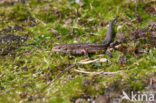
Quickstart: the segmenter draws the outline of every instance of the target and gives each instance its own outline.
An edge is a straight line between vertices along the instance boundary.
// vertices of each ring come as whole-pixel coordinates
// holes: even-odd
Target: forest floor
[[[0,103],[21,103],[25,102],[44,103],[93,103],[93,101],[106,101],[106,103],[112,103],[112,101],[121,101],[116,103],[130,103],[134,101],[124,100],[126,99],[121,100],[123,93],[123,91],[129,95],[133,92],[139,94],[144,91],[154,91],[156,87],[156,24],[155,26],[156,18],[156,2],[148,0],[137,5],[135,2],[126,0],[85,0],[77,3],[73,0],[0,0]],[[119,18],[115,24],[116,35],[115,40],[124,39],[121,43],[116,44],[114,48],[108,48],[112,51],[109,55],[102,53],[97,53],[89,56],[89,58],[82,55],[78,56],[67,54],[53,52],[51,48],[58,44],[71,43],[89,42],[91,43],[102,42],[105,38],[109,21],[113,20],[117,15]],[[74,63],[80,63],[67,72],[63,71],[70,66]],[[62,72],[62,76],[57,76]]]

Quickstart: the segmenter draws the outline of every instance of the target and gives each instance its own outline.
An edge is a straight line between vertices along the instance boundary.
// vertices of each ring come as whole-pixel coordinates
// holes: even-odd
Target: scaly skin
[[[52,48],[53,51],[58,52],[66,53],[75,54],[81,54],[88,55],[88,53],[91,53],[102,52],[106,51],[107,48],[112,41],[113,35],[113,24],[116,20],[118,17],[117,17],[109,23],[109,25],[107,33],[105,40],[101,43],[88,43],[72,44],[61,44],[56,46]]]

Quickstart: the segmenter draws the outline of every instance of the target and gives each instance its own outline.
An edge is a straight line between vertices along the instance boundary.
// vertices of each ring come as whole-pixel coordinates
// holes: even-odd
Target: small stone
[[[110,103],[110,98],[108,96],[102,95],[104,96],[100,96],[95,99],[95,103]]]
[[[75,4],[76,3],[82,6],[84,4],[84,0],[75,0]]]
[[[26,98],[27,96],[27,92],[20,92],[19,94],[20,98]]]
[[[106,62],[109,61],[105,58],[100,58],[99,61],[102,62]]]
[[[16,25],[14,26],[14,30],[19,31],[23,31],[24,29],[22,26]]]
[[[82,82],[82,83],[85,87],[89,86],[90,82],[91,81],[87,79],[83,79]]]
[[[31,95],[28,99],[28,101],[33,101],[34,99],[33,95],[32,97]]]
[[[117,28],[118,30],[122,28],[122,26],[120,24]]]
[[[28,71],[28,68],[27,67],[23,67],[22,69],[21,67],[21,70],[26,71]]]
[[[106,51],[106,53],[108,56],[108,57],[112,58],[113,57],[111,52],[110,51]]]
[[[126,57],[123,55],[119,55],[118,58],[118,62],[121,64],[126,64],[127,62]]]
[[[83,98],[79,98],[74,102],[77,103],[84,103],[84,99]]]

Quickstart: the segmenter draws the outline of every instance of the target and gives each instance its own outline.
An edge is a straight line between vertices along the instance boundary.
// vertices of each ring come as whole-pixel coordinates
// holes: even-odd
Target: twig
[[[57,74],[56,78],[49,83],[39,91],[37,92],[41,93],[42,92],[48,87],[61,77],[64,75],[62,74],[64,74],[70,70],[71,69],[75,67],[78,63],[74,63],[68,67],[63,71],[58,74]],[[0,96],[5,94],[9,92],[14,89],[16,88],[10,88],[9,90],[5,91],[2,93],[0,93]]]
[[[34,14],[31,13],[32,17],[37,21],[45,26],[46,26],[46,23],[45,23],[41,20],[37,18]],[[31,10],[30,6],[29,8],[28,8],[30,12]]]
[[[0,96],[1,96],[9,92],[14,89],[16,88],[11,88],[7,90],[1,93],[0,92]]]
[[[37,18],[33,15],[33,18],[37,21],[41,23],[45,26],[47,24],[45,23],[41,20]]]
[[[90,64],[96,62],[110,62],[105,58],[101,58],[92,60],[85,59],[87,60],[82,60],[79,62],[77,63],[80,64]]]
[[[111,75],[119,73],[120,72],[102,72],[104,71],[98,72],[90,72],[82,70],[79,70],[78,69],[74,70],[75,72],[88,74],[97,75],[101,74],[106,75]]]
[[[62,74],[64,74],[76,66],[77,66],[78,63],[74,63],[68,67],[63,71],[58,74],[57,74],[56,78],[49,83],[43,88],[42,88],[40,92],[41,92],[52,84],[61,77],[64,75]]]
[[[58,74],[57,74],[56,78],[49,83],[44,87],[42,88],[40,92],[47,88],[48,87],[61,77],[64,75],[62,74],[64,74],[79,64],[88,64],[99,61],[100,62],[105,62],[108,60],[104,58],[102,58],[100,59],[90,60],[86,61],[88,60],[83,60],[79,62],[74,63],[68,67],[63,71]],[[108,73],[104,73],[107,74],[112,74],[110,73],[106,72]],[[87,72],[86,71],[86,73],[87,73]],[[89,72],[88,73],[89,75]],[[95,73],[96,73],[96,72],[95,71]],[[100,75],[100,72],[99,73]],[[112,73],[113,73],[113,72],[112,71]],[[115,72],[114,71],[114,73],[115,73]]]

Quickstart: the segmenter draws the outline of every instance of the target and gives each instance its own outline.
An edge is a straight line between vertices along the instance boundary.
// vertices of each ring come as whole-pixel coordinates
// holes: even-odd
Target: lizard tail
[[[112,42],[113,34],[113,25],[115,21],[116,21],[119,16],[118,16],[110,22],[109,25],[108,29],[105,40],[102,42],[107,45],[108,45]]]

